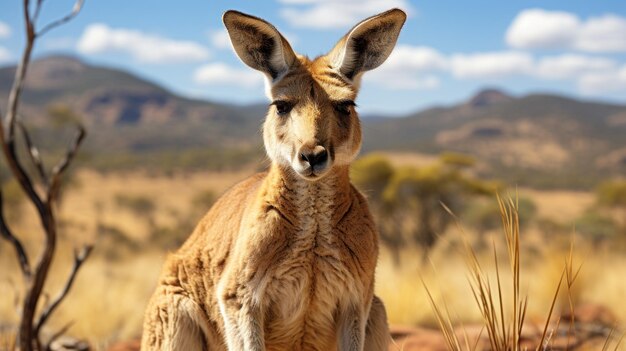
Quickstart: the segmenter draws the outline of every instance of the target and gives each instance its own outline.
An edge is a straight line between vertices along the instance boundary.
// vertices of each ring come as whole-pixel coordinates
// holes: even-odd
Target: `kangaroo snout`
[[[297,161],[298,165],[297,169],[299,173],[306,177],[317,176],[321,175],[328,167],[330,162],[327,149],[321,145],[317,145],[313,147],[307,146],[302,146],[298,152]]]

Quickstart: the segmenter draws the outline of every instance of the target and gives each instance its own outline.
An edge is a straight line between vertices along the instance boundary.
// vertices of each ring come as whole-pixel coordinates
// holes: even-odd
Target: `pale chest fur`
[[[264,282],[262,292],[267,305],[266,337],[269,346],[275,344],[277,348],[283,348],[292,350],[311,349],[315,343],[319,347],[320,340],[326,339],[330,343],[325,347],[333,347],[336,330],[336,317],[338,308],[363,288],[359,278],[350,271],[346,262],[345,245],[342,241],[343,233],[337,228],[336,215],[337,211],[347,211],[342,202],[351,201],[350,197],[338,196],[332,183],[319,182],[311,184],[299,184],[280,196],[294,206],[291,231],[287,234],[288,242],[277,257],[275,264],[270,268]],[[276,212],[270,216],[279,216]],[[282,216],[280,220],[289,220]]]

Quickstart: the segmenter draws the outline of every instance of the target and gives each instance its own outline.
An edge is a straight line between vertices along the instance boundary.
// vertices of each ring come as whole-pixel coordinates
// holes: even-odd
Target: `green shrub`
[[[576,231],[582,235],[590,239],[594,244],[598,244],[608,239],[614,238],[618,230],[618,226],[612,218],[606,215],[593,211],[588,211],[576,220]]]

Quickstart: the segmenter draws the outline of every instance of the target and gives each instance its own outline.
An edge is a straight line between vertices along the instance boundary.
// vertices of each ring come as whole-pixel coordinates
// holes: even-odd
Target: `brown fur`
[[[277,105],[270,107],[264,127],[264,140],[272,165],[267,173],[258,174],[242,182],[223,195],[202,220],[182,247],[167,258],[159,283],[146,311],[142,350],[386,350],[389,337],[384,306],[373,294],[375,269],[378,253],[378,236],[365,199],[349,182],[349,165],[361,146],[361,130],[357,114],[350,102],[356,98],[360,73],[379,65],[389,54],[404,20],[404,14],[397,9],[363,21],[366,34],[381,28],[383,35],[392,36],[391,48],[374,35],[369,46],[350,48],[345,43],[351,41],[350,32],[328,55],[311,60],[294,54],[286,40],[268,23],[254,17],[234,12],[225,13],[224,18],[236,51],[245,63],[265,73],[270,83],[269,95],[275,101],[287,101],[292,108],[287,114],[279,115]],[[303,155],[326,151],[329,159],[316,165],[305,162]],[[351,54],[370,56],[348,62],[341,60]],[[359,25],[351,33],[364,28]]]

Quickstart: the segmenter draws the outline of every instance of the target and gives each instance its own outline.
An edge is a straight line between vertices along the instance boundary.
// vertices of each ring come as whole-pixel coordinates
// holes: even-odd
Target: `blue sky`
[[[265,100],[261,74],[248,68],[235,57],[226,39],[220,16],[226,9],[235,9],[261,17],[273,23],[291,42],[297,52],[311,56],[323,54],[360,19],[392,7],[404,8],[410,14],[395,51],[387,62],[377,70],[365,74],[362,91],[357,102],[364,113],[401,114],[434,105],[449,104],[463,100],[483,87],[498,87],[518,95],[534,92],[550,92],[584,98],[626,103],[626,1],[484,1],[338,0],[208,1],[86,0],[83,10],[74,21],[49,33],[39,41],[35,56],[59,53],[78,55],[90,63],[122,68],[154,81],[182,95],[239,103],[251,103]],[[21,0],[1,0],[0,5],[0,66],[17,61],[23,45]],[[68,12],[74,3],[68,0],[46,0],[40,21],[41,25]]]

